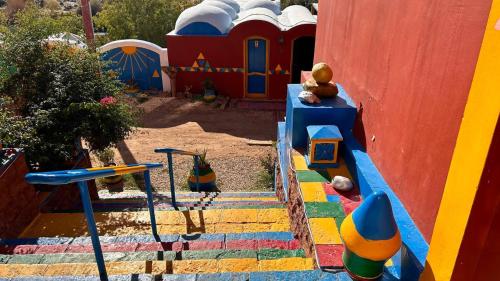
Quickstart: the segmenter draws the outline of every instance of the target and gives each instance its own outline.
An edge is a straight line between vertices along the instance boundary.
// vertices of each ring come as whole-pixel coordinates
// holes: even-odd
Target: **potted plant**
[[[108,190],[111,192],[122,192],[123,190],[123,177],[120,175],[114,175],[116,176],[111,176],[103,178],[102,181],[104,183],[108,186]],[[117,166],[115,162],[114,161],[114,151],[110,148],[106,148],[104,149],[96,152],[96,156],[98,157],[99,161],[101,161],[104,167],[108,167]]]
[[[198,158],[198,170],[199,186],[199,190],[197,190],[197,178],[195,174],[196,161],[194,161],[193,167],[191,171],[188,179],[188,183],[190,190],[194,192],[199,191],[208,192],[216,190],[216,174],[212,169],[209,162],[207,161],[206,156],[207,151],[205,150]]]
[[[204,93],[203,99],[207,102],[211,102],[215,100],[216,99],[216,95],[214,83],[212,79],[208,78],[206,79],[205,79],[203,83]]]

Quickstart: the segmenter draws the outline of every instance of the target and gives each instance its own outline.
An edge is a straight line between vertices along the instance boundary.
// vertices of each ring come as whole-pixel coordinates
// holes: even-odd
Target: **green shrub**
[[[269,153],[264,157],[260,158],[260,162],[261,168],[257,176],[257,185],[259,188],[266,189],[273,189],[275,180],[275,166],[276,160],[273,154]]]
[[[75,142],[85,141],[92,150],[102,150],[121,141],[132,131],[137,119],[136,111],[129,106],[120,95],[123,86],[111,75],[104,71],[98,55],[85,50],[76,49],[67,45],[59,44],[48,46],[45,39],[50,35],[59,33],[66,30],[62,24],[45,15],[38,9],[30,7],[16,15],[15,21],[5,34],[4,42],[0,51],[0,57],[5,61],[0,68],[3,78],[0,82],[0,97],[9,98],[14,102],[10,105],[4,103],[2,111],[7,122],[1,122],[0,137],[5,146],[25,148],[27,158],[32,168],[49,169],[58,169],[75,156]],[[19,127],[25,135],[19,136]]]

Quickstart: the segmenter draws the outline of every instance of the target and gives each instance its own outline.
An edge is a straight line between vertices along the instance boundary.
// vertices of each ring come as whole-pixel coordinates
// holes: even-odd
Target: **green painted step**
[[[326,170],[322,170],[318,171],[309,170],[307,171],[298,171],[296,172],[297,176],[299,182],[330,182],[331,180],[330,176]]]
[[[340,203],[332,202],[305,202],[305,206],[306,212],[308,218],[331,218],[329,217],[336,218],[345,217],[344,211]]]
[[[266,260],[293,257],[299,257],[306,258],[305,253],[303,249],[293,250],[269,249],[260,249],[256,251],[252,250],[186,250],[181,252],[181,260],[200,259],[218,259],[241,258],[256,258],[259,260]],[[46,264],[69,263],[88,263],[95,262],[94,253],[63,253],[61,254],[46,254],[8,255],[0,255],[0,262],[6,264]],[[111,252],[103,253],[105,261],[113,262],[118,261],[146,261],[169,260],[174,260],[178,259],[176,251],[143,251],[141,252]]]

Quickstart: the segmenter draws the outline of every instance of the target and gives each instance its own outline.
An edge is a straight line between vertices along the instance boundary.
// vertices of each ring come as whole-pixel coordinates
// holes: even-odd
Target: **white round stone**
[[[351,180],[349,178],[341,176],[335,176],[332,181],[332,183],[335,189],[342,191],[348,191],[352,189],[353,188],[353,184]]]

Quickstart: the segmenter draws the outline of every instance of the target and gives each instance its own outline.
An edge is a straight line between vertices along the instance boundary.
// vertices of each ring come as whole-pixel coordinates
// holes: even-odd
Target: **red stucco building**
[[[175,30],[166,36],[169,58],[168,72],[176,92],[182,92],[191,87],[191,92],[201,92],[205,79],[211,79],[214,83],[217,93],[234,98],[271,99],[285,99],[287,84],[300,82],[300,71],[311,69],[313,60],[316,25],[316,18],[309,10],[302,6],[291,6],[281,11],[279,1],[262,0],[252,1],[237,1],[233,0],[213,1],[209,0],[186,10],[178,17]]]

